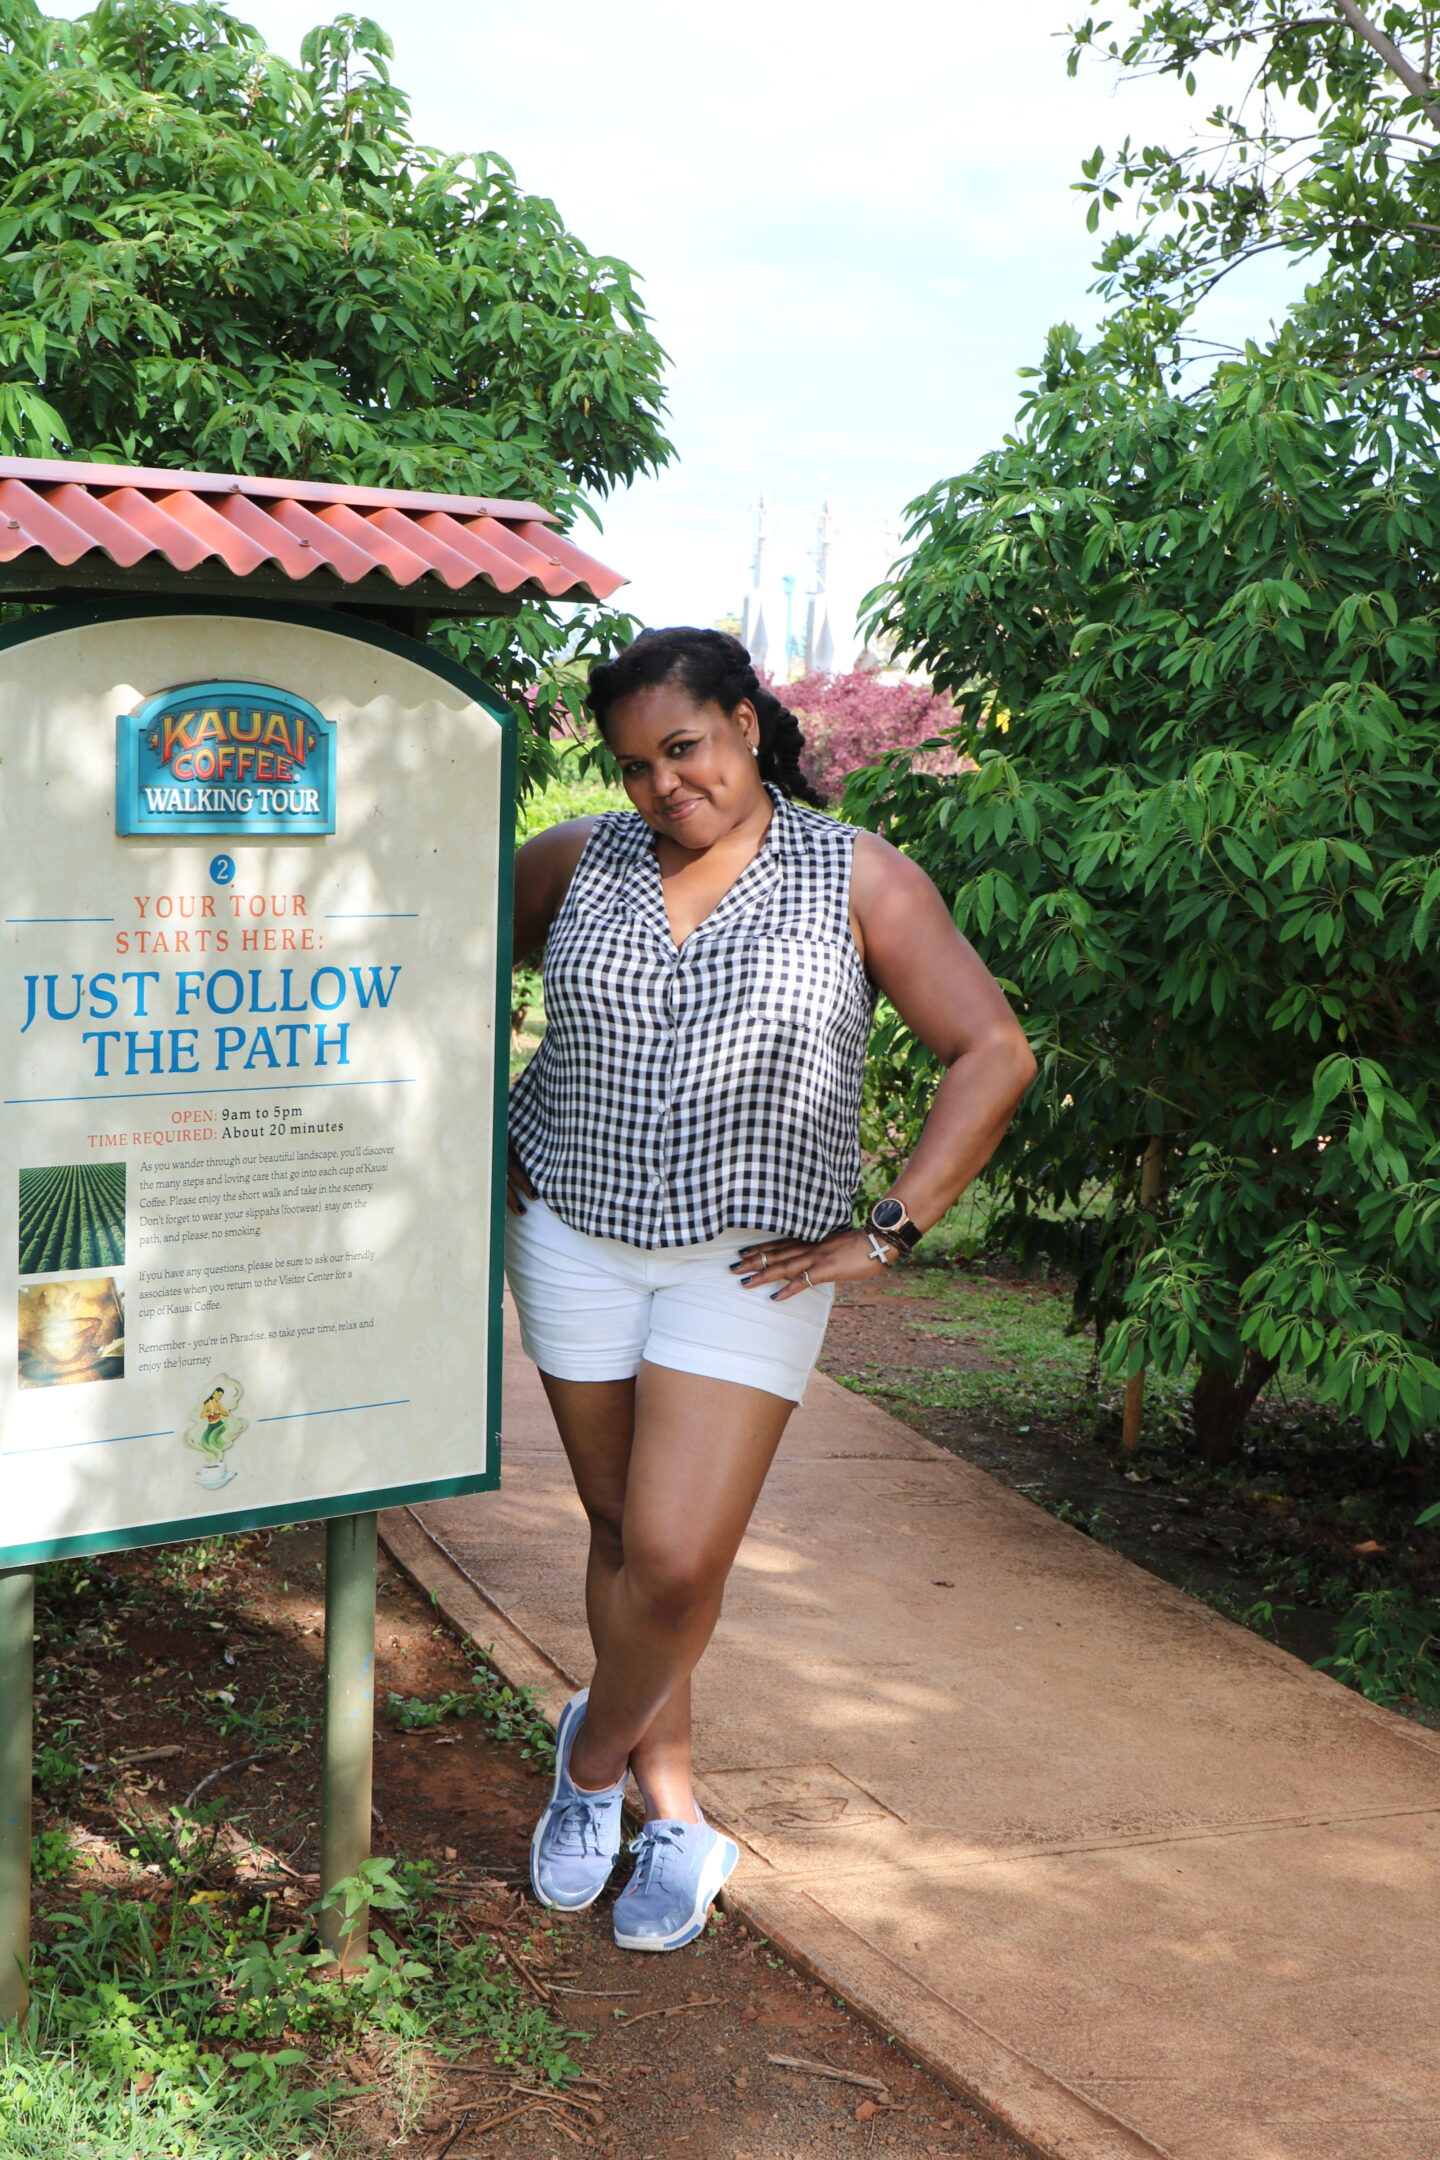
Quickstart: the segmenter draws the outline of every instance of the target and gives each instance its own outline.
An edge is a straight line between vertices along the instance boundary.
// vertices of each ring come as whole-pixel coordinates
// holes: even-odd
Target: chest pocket
[[[861,998],[856,957],[852,949],[831,938],[782,935],[753,939],[748,962],[748,1009],[771,1025],[781,1024],[806,1033],[825,1034],[843,1026],[852,1006]]]

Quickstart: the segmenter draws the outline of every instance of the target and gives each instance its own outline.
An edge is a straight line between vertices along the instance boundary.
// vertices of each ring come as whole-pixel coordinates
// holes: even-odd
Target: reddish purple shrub
[[[920,684],[885,684],[870,673],[858,670],[842,675],[811,674],[788,683],[769,683],[777,698],[795,712],[807,740],[801,766],[812,783],[833,800],[838,797],[850,772],[876,761],[887,751],[909,748],[943,733],[956,719],[949,699]],[[914,769],[945,776],[974,767],[956,748],[950,747],[914,759]]]

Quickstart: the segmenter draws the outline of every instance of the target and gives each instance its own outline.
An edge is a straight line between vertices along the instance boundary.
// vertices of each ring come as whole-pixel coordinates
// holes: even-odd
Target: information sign
[[[476,1490],[498,1479],[499,1241],[504,1181],[493,1174],[506,1082],[512,733],[509,718],[474,679],[412,640],[315,612],[162,602],[58,614],[0,632],[3,1109],[0,1113],[0,1566]]]

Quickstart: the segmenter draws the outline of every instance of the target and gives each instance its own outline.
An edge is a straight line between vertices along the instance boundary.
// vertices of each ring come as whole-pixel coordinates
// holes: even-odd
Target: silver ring
[[[813,1289],[814,1287],[807,1270],[802,1270],[803,1278],[807,1286]]]

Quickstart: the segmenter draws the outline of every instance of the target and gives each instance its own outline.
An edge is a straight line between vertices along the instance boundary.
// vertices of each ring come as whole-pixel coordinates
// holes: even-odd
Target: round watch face
[[[872,1220],[878,1228],[888,1229],[897,1227],[906,1220],[906,1214],[903,1204],[897,1199],[891,1198],[878,1201],[872,1210]]]

